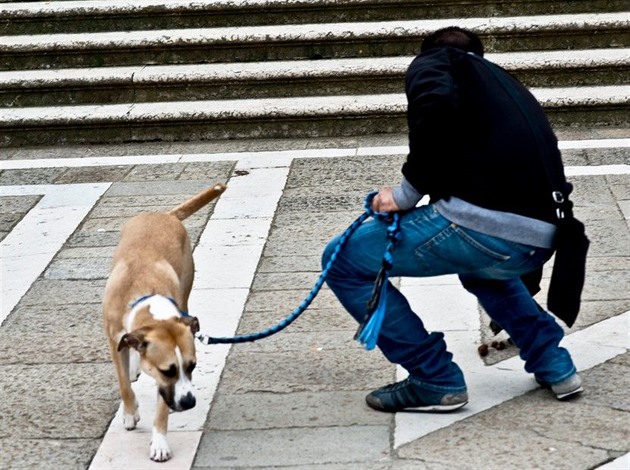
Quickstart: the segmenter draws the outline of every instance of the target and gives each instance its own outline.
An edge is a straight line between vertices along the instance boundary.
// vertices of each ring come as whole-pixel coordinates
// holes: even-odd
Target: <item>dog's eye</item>
[[[190,374],[192,373],[196,366],[196,363],[192,362],[187,366],[186,371],[189,375]]]
[[[160,371],[165,377],[169,378],[173,378],[176,376],[177,370],[176,366],[174,364],[170,366],[169,369],[165,370],[160,369]]]

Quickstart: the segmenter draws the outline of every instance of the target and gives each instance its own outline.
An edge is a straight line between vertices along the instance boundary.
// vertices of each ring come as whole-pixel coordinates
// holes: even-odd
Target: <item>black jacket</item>
[[[482,58],[452,47],[444,47],[423,52],[410,64],[406,76],[410,152],[402,170],[405,177],[421,194],[429,194],[433,201],[451,196],[456,196],[473,204],[490,209],[514,213],[554,223],[556,221],[550,186],[543,161],[555,166],[555,172],[565,181],[561,158],[556,138],[542,108],[535,98],[521,83],[500,67]]]

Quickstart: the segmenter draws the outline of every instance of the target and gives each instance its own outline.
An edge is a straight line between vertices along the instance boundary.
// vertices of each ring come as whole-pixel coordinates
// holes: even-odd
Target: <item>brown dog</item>
[[[142,213],[129,220],[123,228],[120,241],[114,255],[111,273],[106,285],[103,303],[104,325],[118,378],[123,407],[124,428],[133,430],[139,420],[138,405],[131,384],[143,371],[155,379],[159,392],[150,448],[150,459],[157,461],[167,461],[172,455],[166,439],[169,409],[182,411],[195,407],[196,400],[190,377],[197,362],[193,335],[199,331],[199,323],[196,317],[187,316],[188,298],[193,285],[194,267],[191,244],[182,221],[220,195],[227,188],[222,183],[203,191],[169,212],[161,213]]]

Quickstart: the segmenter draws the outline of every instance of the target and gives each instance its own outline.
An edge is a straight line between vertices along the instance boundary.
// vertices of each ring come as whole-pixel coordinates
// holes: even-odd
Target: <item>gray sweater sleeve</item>
[[[422,194],[417,191],[405,177],[404,177],[399,185],[392,188],[392,195],[400,210],[405,210],[413,208],[423,196]]]

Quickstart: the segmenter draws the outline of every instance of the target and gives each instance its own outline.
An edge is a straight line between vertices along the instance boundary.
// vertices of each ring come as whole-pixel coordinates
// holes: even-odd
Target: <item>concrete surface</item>
[[[292,312],[308,293],[319,274],[319,257],[326,242],[360,214],[364,196],[372,189],[397,182],[407,137],[399,135],[353,139],[230,142],[0,149],[0,225],[2,272],[2,310],[0,318],[0,458],[3,468],[182,469],[475,469],[493,467],[512,469],[629,469],[630,444],[630,339],[630,138],[627,129],[558,130],[568,175],[575,186],[576,213],[584,221],[593,244],[581,315],[565,339],[584,378],[585,393],[575,401],[558,402],[525,372],[513,346],[480,359],[476,346],[490,338],[486,316],[453,277],[396,280],[430,329],[445,331],[448,345],[466,374],[471,400],[460,412],[448,414],[378,413],[364,405],[364,394],[402,375],[376,351],[365,351],[352,339],[356,326],[325,287],[304,315],[284,331],[263,341],[233,346],[198,346],[198,366],[193,377],[199,404],[192,410],[171,415],[169,439],[174,459],[158,465],[147,458],[156,388],[145,376],[136,383],[142,418],[136,431],[122,430],[117,387],[101,324],[100,304],[108,266],[122,223],[138,211],[167,209],[210,183],[228,182],[226,194],[185,222],[195,246],[197,273],[189,310],[200,318],[202,332],[217,337],[266,329]]]

